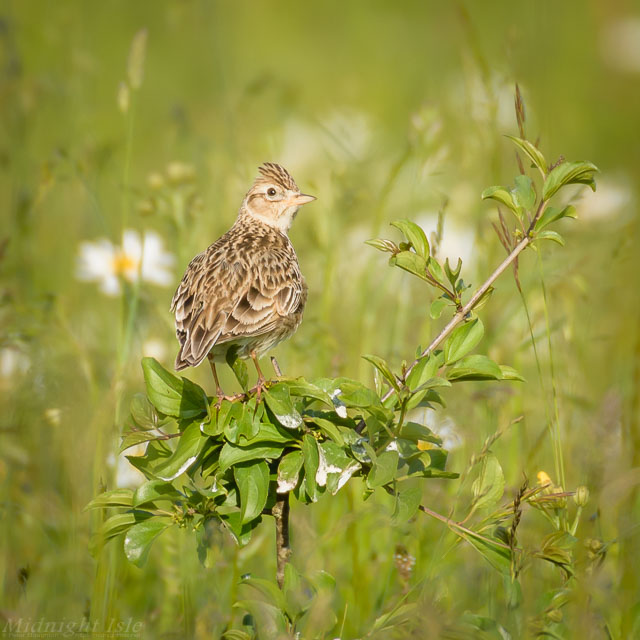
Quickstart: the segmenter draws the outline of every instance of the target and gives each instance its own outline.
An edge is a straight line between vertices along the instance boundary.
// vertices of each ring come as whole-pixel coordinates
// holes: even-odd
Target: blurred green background
[[[479,198],[486,185],[510,183],[518,171],[514,151],[502,134],[518,134],[512,100],[518,81],[527,107],[527,134],[549,158],[590,159],[600,167],[597,193],[574,189],[579,220],[561,223],[567,247],[543,246],[541,270],[533,250],[521,258],[520,275],[540,358],[540,378],[521,297],[507,272],[481,315],[488,332],[481,348],[497,361],[517,367],[526,383],[466,384],[446,392],[447,408],[422,417],[448,440],[450,470],[462,472],[487,437],[522,414],[524,418],[492,446],[504,469],[510,499],[527,476],[533,485],[539,470],[555,475],[546,420],[557,396],[568,487],[587,485],[592,494],[577,532],[579,577],[555,630],[557,637],[629,638],[640,632],[640,579],[637,572],[640,464],[640,273],[637,178],[640,172],[640,4],[636,2],[365,2],[61,1],[5,0],[0,5],[0,624],[20,618],[81,621],[84,616],[143,622],[143,637],[217,637],[231,619],[240,574],[271,578],[275,569],[272,522],[265,522],[248,547],[240,550],[221,532],[202,567],[189,532],[172,530],[160,538],[143,570],[128,564],[117,541],[93,558],[87,546],[101,515],[82,512],[86,503],[104,487],[133,486],[141,479],[116,452],[129,396],[144,389],[139,360],[149,354],[171,367],[177,349],[168,303],[187,262],[228,228],[262,161],[280,162],[288,168],[303,191],[319,196],[297,219],[290,233],[311,291],[302,327],[274,352],[288,375],[347,375],[372,383],[372,369],[360,356],[375,352],[397,366],[434,335],[441,322],[429,319],[430,291],[395,269],[362,241],[380,235],[398,238],[387,222],[407,216],[432,232],[443,209],[442,256],[463,257],[465,280],[477,287],[505,255],[491,226],[496,210]],[[560,570],[531,561],[518,603],[509,603],[499,577],[471,547],[460,545],[444,525],[421,514],[406,526],[391,526],[389,500],[377,495],[363,503],[361,487],[353,483],[334,498],[292,509],[293,562],[303,574],[324,568],[338,580],[335,598],[328,606],[339,620],[329,637],[359,638],[407,592],[420,602],[420,617],[394,631],[398,637],[467,637],[455,625],[465,611],[495,619],[515,637],[533,636],[536,620],[547,625],[550,599],[564,585]],[[104,295],[97,282],[79,279],[80,255],[99,256],[93,242],[115,256],[125,228],[160,234],[172,283],[126,282],[119,295]],[[425,481],[423,503],[444,514],[464,518],[470,482]],[[148,34],[140,88],[118,89],[132,70],[131,43],[142,28]],[[529,512],[520,535],[535,541],[547,532],[541,516]],[[393,563],[397,544],[417,560],[410,577],[402,576]],[[186,374],[212,390],[207,366]],[[586,556],[594,539],[607,546],[596,562]]]

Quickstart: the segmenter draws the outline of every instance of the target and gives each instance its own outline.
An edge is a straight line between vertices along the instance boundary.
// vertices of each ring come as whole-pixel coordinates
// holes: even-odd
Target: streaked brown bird
[[[301,273],[296,254],[287,234],[300,206],[315,200],[314,196],[302,194],[292,177],[281,165],[266,163],[259,168],[259,175],[244,198],[234,225],[213,244],[190,262],[173,298],[171,308],[175,315],[176,334],[181,346],[175,362],[176,370],[200,364],[205,357],[209,359],[219,400],[225,397],[220,385],[215,364],[225,360],[228,350],[235,346],[238,357],[253,359],[258,375],[256,388],[259,394],[265,382],[258,360],[259,356],[293,334],[301,322],[307,295],[307,285]]]

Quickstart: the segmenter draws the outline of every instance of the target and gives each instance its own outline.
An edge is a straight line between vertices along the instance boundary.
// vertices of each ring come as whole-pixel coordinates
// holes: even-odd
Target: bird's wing
[[[254,337],[266,334],[275,329],[283,316],[295,313],[304,301],[305,286],[294,253],[292,261],[289,252],[265,254],[249,261],[239,258],[238,254],[216,249],[217,243],[192,260],[173,298],[172,309],[175,313],[176,331],[181,347],[176,360],[176,370],[199,364],[214,345],[232,341],[244,337]]]

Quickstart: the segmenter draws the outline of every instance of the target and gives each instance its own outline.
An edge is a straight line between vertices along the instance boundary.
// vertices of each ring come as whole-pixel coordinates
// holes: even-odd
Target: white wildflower
[[[437,412],[427,408],[415,408],[408,416],[409,420],[428,427],[434,434],[441,438],[442,442],[442,447],[446,450],[451,451],[460,447],[463,442],[463,438],[458,429],[456,422],[450,416],[442,416],[441,412]]]
[[[136,283],[140,278],[144,281],[163,286],[171,284],[173,277],[171,270],[175,261],[173,254],[165,251],[163,240],[160,235],[152,231],[146,231],[142,240],[138,231],[127,229],[123,234],[122,246],[116,246],[104,237],[94,242],[83,242],[80,246],[76,275],[80,280],[98,282],[101,291],[107,295],[114,296],[121,292],[121,279]]]
[[[467,267],[467,271],[473,266],[474,258],[475,234],[470,225],[466,226],[460,225],[451,217],[445,216],[442,235],[437,251],[437,257],[443,264],[447,257],[452,268],[456,266],[459,257]],[[417,224],[422,227],[431,243],[432,233],[436,232],[438,224],[438,214],[423,213],[417,215],[414,219]],[[463,276],[466,271],[463,267]]]
[[[129,488],[134,489],[140,486],[146,479],[142,473],[130,463],[126,456],[139,456],[144,455],[146,448],[146,443],[142,443],[132,447],[121,453],[116,457],[112,452],[107,459],[107,464],[112,467],[115,465],[116,475],[116,486],[123,488]]]
[[[595,193],[587,188],[580,188],[576,205],[578,216],[581,220],[594,221],[600,221],[618,216],[626,211],[631,211],[633,207],[633,194],[631,188],[622,180],[603,178],[605,179],[597,179],[597,189]]]
[[[162,340],[158,338],[150,338],[144,342],[142,346],[142,355],[146,357],[152,357],[159,361],[163,361],[167,355],[168,351],[166,343]]]
[[[617,71],[631,73],[640,73],[640,17],[626,17],[608,24],[602,31],[600,39],[600,46],[601,54],[606,64]]]
[[[27,372],[31,365],[29,357],[18,348],[10,347],[0,349],[0,378],[10,379],[15,375],[21,375]]]

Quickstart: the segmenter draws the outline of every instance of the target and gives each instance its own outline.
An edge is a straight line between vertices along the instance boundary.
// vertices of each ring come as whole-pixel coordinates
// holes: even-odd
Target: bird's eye
[[[272,187],[267,190],[267,195],[271,196],[275,196],[276,194],[276,189]]]

